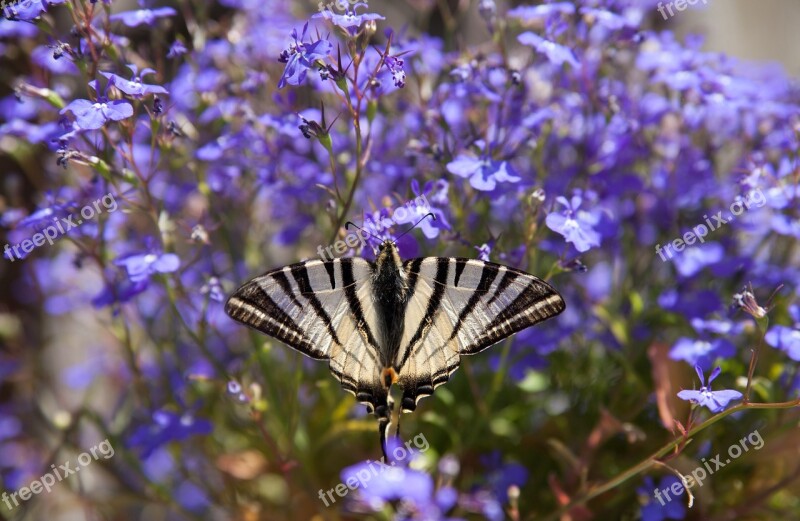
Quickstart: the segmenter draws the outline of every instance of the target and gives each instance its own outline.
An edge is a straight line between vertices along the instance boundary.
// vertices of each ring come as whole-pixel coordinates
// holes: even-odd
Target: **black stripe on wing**
[[[297,323],[282,310],[268,293],[264,290],[256,279],[239,288],[226,302],[225,311],[232,318],[259,331],[275,338],[306,355],[315,359],[327,359],[326,354],[318,349],[311,343]]]
[[[341,258],[342,279],[349,308],[356,320],[356,326],[365,336],[369,345],[373,347],[377,353],[381,351],[380,350],[373,333],[366,320],[363,308],[356,292],[356,287],[353,269],[353,262],[351,258]]]
[[[414,335],[410,340],[403,355],[403,357],[397,365],[397,370],[402,369],[409,357],[416,347],[427,331],[433,324],[434,315],[440,310],[441,302],[446,286],[446,282],[448,277],[450,261],[448,258],[437,258],[437,268],[434,280],[437,284],[435,284],[424,315]],[[411,275],[415,275],[412,271]]]
[[[300,263],[291,266],[290,271],[301,292],[301,295],[309,301],[314,311],[324,323],[329,334],[335,344],[341,345],[334,328],[331,319],[311,286],[307,267],[305,263]],[[332,260],[324,263],[333,265]]]
[[[475,354],[487,348],[503,339],[531,326],[561,313],[566,307],[562,298],[549,284],[525,272],[515,270],[516,277],[523,277],[531,280],[528,284],[516,298],[498,314],[491,321],[486,327],[483,334],[462,350],[462,354]],[[497,292],[488,302],[493,302],[500,295],[501,291],[499,287]],[[507,268],[509,273],[513,268]]]

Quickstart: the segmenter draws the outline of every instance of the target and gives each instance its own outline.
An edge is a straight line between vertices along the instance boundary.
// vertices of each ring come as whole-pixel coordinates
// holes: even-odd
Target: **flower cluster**
[[[223,312],[225,296],[256,272],[315,256],[316,246],[343,238],[348,219],[369,226],[406,201],[424,195],[429,205],[369,239],[396,239],[402,256],[456,255],[503,263],[549,279],[568,303],[564,314],[469,360],[412,415],[403,416],[403,431],[425,432],[432,449],[336,505],[354,513],[389,515],[401,519],[519,518],[564,508],[602,479],[645,457],[703,415],[723,413],[735,402],[789,400],[800,390],[800,284],[799,95],[785,71],[704,51],[700,37],[680,38],[653,25],[654,0],[551,1],[507,10],[493,1],[456,3],[471,13],[446,13],[443,33],[432,36],[412,25],[397,32],[366,2],[304,15],[298,3],[273,0],[223,0],[209,5],[178,2],[179,9],[140,1],[137,9],[121,12],[116,2],[24,1],[5,7],[0,25],[0,51],[23,64],[7,80],[13,93],[0,100],[0,142],[11,166],[4,172],[0,224],[14,245],[103,194],[114,193],[121,206],[0,271],[10,293],[0,308],[0,338],[11,348],[0,355],[0,380],[9,390],[0,406],[0,472],[5,490],[18,489],[67,452],[108,437],[119,454],[107,462],[111,486],[163,518],[254,517],[281,509],[299,519],[320,514],[317,491],[357,473],[375,453],[372,419],[328,376],[326,368],[236,326]],[[764,193],[764,207],[736,218],[665,263],[654,249],[755,190]],[[575,519],[632,517],[637,510],[635,485],[596,498],[586,506],[570,504]],[[457,21],[472,13],[481,22],[485,42],[461,49]],[[105,490],[85,490],[75,482],[64,491],[84,496],[81,509],[110,511]],[[647,504],[640,508],[645,519],[682,519],[686,508]],[[722,494],[719,505],[703,505],[710,517],[741,500]],[[714,476],[720,488],[741,478],[734,468]],[[762,461],[764,475],[787,470]],[[427,212],[436,216],[403,234]],[[700,388],[692,391],[692,367],[700,377]],[[754,495],[770,485],[753,481]],[[56,505],[63,496],[39,497]],[[724,443],[724,432],[707,441]]]

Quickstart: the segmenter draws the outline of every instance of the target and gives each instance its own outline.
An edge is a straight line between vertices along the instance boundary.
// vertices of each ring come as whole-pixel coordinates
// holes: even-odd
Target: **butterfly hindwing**
[[[431,395],[436,387],[446,382],[459,365],[460,355],[475,354],[521,330],[560,313],[565,307],[563,299],[549,284],[527,273],[502,265],[473,259],[432,257],[403,262],[409,283],[409,295],[403,334],[395,363],[400,384],[404,389],[402,406],[404,411],[413,411],[420,398]]]
[[[379,349],[375,342],[377,320],[374,307],[369,304],[372,300],[372,265],[361,257],[327,261],[315,260],[294,264],[270,271],[243,285],[231,296],[226,305],[226,312],[233,318],[281,341],[311,358],[329,361],[330,370],[345,388],[373,410],[386,403],[386,393],[379,381],[382,366],[379,361]]]

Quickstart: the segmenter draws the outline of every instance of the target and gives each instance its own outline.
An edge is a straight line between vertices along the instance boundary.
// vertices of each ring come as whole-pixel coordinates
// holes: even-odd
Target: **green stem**
[[[618,486],[655,465],[657,460],[667,454],[681,444],[685,443],[691,437],[702,431],[726,417],[737,412],[749,409],[786,409],[800,407],[800,398],[792,401],[773,403],[742,403],[712,417],[688,431],[686,435],[672,441],[658,450],[650,456],[612,479],[585,492],[572,499],[569,503],[558,510],[543,518],[544,521],[555,521],[565,515],[572,509],[587,502],[596,497]]]

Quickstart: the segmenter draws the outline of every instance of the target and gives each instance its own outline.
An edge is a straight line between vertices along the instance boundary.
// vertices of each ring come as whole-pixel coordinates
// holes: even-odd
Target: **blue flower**
[[[332,44],[327,40],[321,39],[314,42],[304,43],[308,27],[307,22],[299,39],[296,30],[292,31],[293,42],[290,47],[281,52],[279,61],[286,64],[284,71],[278,83],[278,88],[283,88],[286,84],[299,85],[303,82],[309,69],[323,65],[325,60],[330,54],[333,48]]]
[[[572,243],[578,252],[582,253],[600,245],[601,239],[600,235],[594,228],[599,222],[599,217],[589,212],[579,209],[583,200],[580,195],[575,195],[569,201],[561,195],[555,200],[565,208],[564,213],[549,213],[546,219],[546,225],[552,230],[562,235],[568,243]]]
[[[167,58],[175,58],[188,52],[188,51],[184,44],[179,40],[175,40],[170,47],[167,54]]]
[[[131,282],[136,283],[142,282],[148,280],[151,275],[155,273],[170,273],[176,271],[180,266],[180,260],[177,255],[169,253],[163,253],[155,251],[151,251],[146,253],[135,254],[115,259],[114,264],[125,268]]]
[[[160,18],[169,17],[177,14],[174,8],[168,7],[154,9],[143,9],[118,13],[110,16],[110,21],[122,21],[123,24],[129,27],[135,27],[143,24],[151,26]]]
[[[683,390],[676,394],[680,399],[691,401],[708,408],[714,413],[722,412],[731,401],[741,399],[743,395],[739,391],[729,390],[711,391],[711,382],[720,374],[721,370],[718,366],[711,373],[706,384],[702,368],[699,365],[694,367],[700,379],[701,387],[699,390]]]
[[[335,25],[345,29],[351,35],[355,35],[363,24],[368,21],[383,20],[386,18],[376,13],[368,13],[356,14],[356,8],[361,7],[367,7],[367,3],[358,2],[352,8],[347,10],[344,14],[338,14],[328,9],[314,15],[313,18],[323,18],[330,21]]]
[[[391,73],[393,81],[396,87],[401,88],[405,87],[406,74],[403,68],[404,60],[397,57],[387,56],[385,59],[384,63]]]
[[[524,45],[530,46],[546,56],[551,63],[559,66],[567,63],[576,68],[580,65],[573,52],[568,48],[559,44],[549,41],[532,32],[524,32],[517,37],[518,41]]]
[[[640,496],[648,498],[647,502],[641,507],[641,517],[642,521],[663,521],[668,519],[677,520],[683,520],[686,514],[686,507],[683,501],[669,492],[672,486],[676,483],[682,483],[676,476],[670,475],[661,479],[657,487],[655,485],[651,477],[646,477],[643,486],[637,490]],[[668,491],[669,500],[663,491]]]
[[[561,15],[566,16],[574,14],[575,10],[575,4],[570,2],[557,2],[553,3],[530,6],[526,5],[517,7],[508,11],[507,16],[518,19],[524,22],[541,22],[550,17]]]
[[[796,329],[780,325],[777,325],[770,328],[765,336],[766,342],[771,346],[785,351],[790,358],[795,361],[800,361],[800,329]]]
[[[348,480],[363,483],[358,489],[360,498],[369,502],[383,503],[398,500],[405,500],[418,505],[424,505],[429,501],[433,493],[434,485],[431,476],[425,473],[400,466],[392,466],[388,467],[380,463],[372,462],[368,461],[353,465],[342,470],[341,475],[342,480],[345,484]]]
[[[705,267],[713,265],[724,259],[725,255],[724,249],[719,243],[713,242],[689,246],[682,252],[677,253],[674,259],[675,266],[679,274],[684,277],[691,277],[703,270]]]
[[[495,189],[498,182],[509,182],[514,183],[518,182],[522,179],[516,175],[516,172],[510,164],[506,161],[493,160],[486,158],[479,158],[462,154],[456,157],[454,160],[447,164],[448,171],[463,178],[469,178],[471,186],[477,190],[484,191],[491,191]]]
[[[60,111],[60,114],[70,114],[74,119],[75,124],[82,130],[94,130],[102,128],[107,121],[118,121],[129,118],[133,116],[133,108],[131,104],[126,101],[120,100],[109,101],[108,99],[100,97],[95,102],[85,99],[76,99]]]
[[[63,4],[67,0],[23,0],[17,2],[11,1],[2,3],[2,9],[0,9],[2,17],[8,19],[13,20],[30,21],[40,16],[51,5]]]
[[[515,485],[521,488],[525,485],[528,480],[529,474],[528,470],[523,466],[517,463],[503,463],[503,456],[499,450],[495,450],[490,453],[480,457],[481,462],[486,469],[488,473],[485,477],[485,481],[496,499],[505,504],[508,500],[508,490],[510,486]]]
[[[724,338],[719,338],[710,340],[692,339],[683,337],[679,339],[673,346],[668,356],[674,360],[683,360],[693,366],[699,366],[704,369],[709,369],[717,357],[728,358],[734,356],[736,351],[734,345]]]
[[[109,86],[113,86],[124,93],[136,98],[140,98],[148,94],[168,94],[168,92],[163,86],[142,83],[141,77],[156,72],[152,69],[148,68],[142,69],[141,74],[137,74],[138,70],[137,66],[133,64],[127,64],[128,68],[132,71],[133,77],[129,80],[123,78],[113,73],[100,71],[100,74],[109,79]]]
[[[206,435],[212,432],[212,425],[208,420],[197,419],[189,412],[182,414],[164,410],[158,410],[152,414],[153,423],[149,425],[142,425],[133,432],[128,439],[128,445],[141,451],[141,458],[145,459],[158,448],[167,443],[175,441],[183,441],[193,436]]]

